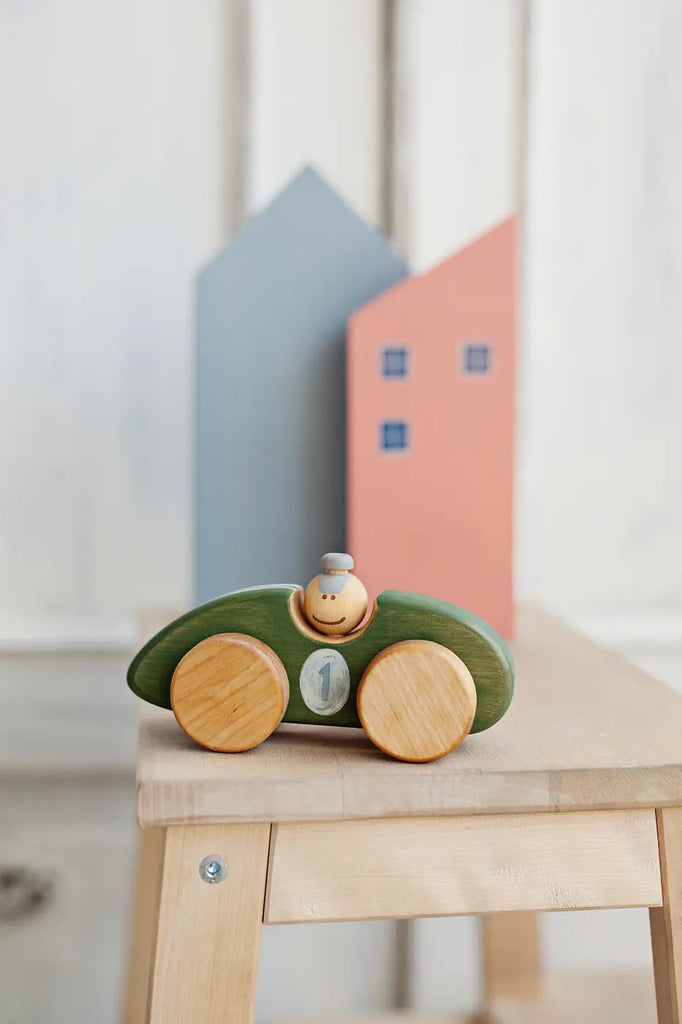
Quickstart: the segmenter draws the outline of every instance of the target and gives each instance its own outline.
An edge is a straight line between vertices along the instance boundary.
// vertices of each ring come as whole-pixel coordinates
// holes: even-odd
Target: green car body
[[[477,708],[471,732],[479,732],[492,726],[504,715],[512,699],[514,680],[513,663],[507,646],[489,625],[474,615],[445,601],[401,591],[384,591],[378,598],[370,623],[353,634],[340,638],[324,637],[301,625],[301,616],[296,614],[301,591],[297,586],[277,585],[239,590],[204,604],[177,618],[153,637],[136,655],[128,670],[128,685],[137,696],[160,707],[171,708],[170,690],[173,673],[181,658],[200,641],[218,633],[242,633],[266,643],[281,659],[289,677],[290,698],[283,722],[360,727],[356,705],[357,689],[363,673],[374,657],[390,645],[405,640],[420,639],[440,643],[459,656],[471,672],[477,691]],[[299,682],[305,661],[317,650],[334,650],[344,658],[351,679],[348,700],[332,714],[318,714],[305,703]]]

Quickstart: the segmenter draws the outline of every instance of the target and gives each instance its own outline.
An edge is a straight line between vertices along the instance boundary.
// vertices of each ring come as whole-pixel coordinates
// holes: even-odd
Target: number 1
[[[331,662],[327,662],[319,669],[319,674],[322,680],[320,692],[321,701],[326,702],[329,700],[331,666]]]

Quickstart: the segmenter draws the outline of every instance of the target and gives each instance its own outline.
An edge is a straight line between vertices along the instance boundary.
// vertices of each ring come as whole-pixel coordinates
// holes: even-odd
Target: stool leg
[[[484,1008],[488,1009],[491,1001],[500,996],[526,994],[537,991],[541,978],[541,960],[539,930],[539,915],[531,912],[512,912],[486,915],[481,918],[481,944]]]
[[[156,945],[151,983],[149,1024],[252,1024],[259,948],[265,893],[270,832],[270,824],[175,826],[167,828]],[[205,857],[223,857],[227,866],[223,881],[211,885],[200,877],[200,864]]]
[[[672,808],[657,811],[658,836],[663,898],[663,907],[650,909],[650,923],[658,1018],[659,1024],[682,1024],[682,808]]]
[[[124,1017],[125,1024],[145,1024],[147,1016],[147,1006],[150,974],[155,943],[165,836],[165,828],[150,828],[138,832],[138,840],[135,891]]]

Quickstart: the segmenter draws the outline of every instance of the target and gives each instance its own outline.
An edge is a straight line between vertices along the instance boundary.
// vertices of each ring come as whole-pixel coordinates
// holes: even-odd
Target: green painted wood
[[[290,615],[289,600],[299,587],[278,585],[240,590],[202,605],[177,619],[160,631],[137,653],[128,670],[128,684],[135,694],[150,703],[169,708],[172,674],[179,660],[196,644],[207,637],[221,632],[240,632],[254,637],[269,645],[281,659],[289,676],[291,695],[284,722],[345,726],[360,726],[356,708],[357,687],[367,664],[383,649],[401,640],[424,639],[443,644],[459,656],[469,668],[477,689],[478,703],[472,733],[487,729],[500,719],[509,706],[513,692],[513,664],[508,648],[493,629],[475,615],[444,601],[402,591],[384,591],[377,599],[378,609],[368,627],[355,638],[340,644],[331,644],[328,638],[313,639],[300,632]],[[326,648],[339,652],[347,663],[350,674],[350,697],[344,708],[332,715],[322,716],[311,711],[303,701],[298,680],[304,662],[314,651]]]

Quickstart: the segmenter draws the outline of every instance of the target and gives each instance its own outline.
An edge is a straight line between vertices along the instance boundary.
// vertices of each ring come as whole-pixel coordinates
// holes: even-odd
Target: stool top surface
[[[539,610],[520,608],[512,650],[516,667],[516,689],[510,712],[490,730],[468,737],[460,748],[438,761],[425,764],[402,764],[379,752],[361,730],[285,725],[259,747],[241,754],[212,753],[197,746],[180,730],[171,712],[140,703],[138,760],[138,816],[142,826],[214,822],[281,821],[553,811],[573,809],[656,807],[682,803],[682,697],[611,652],[600,648]]]

